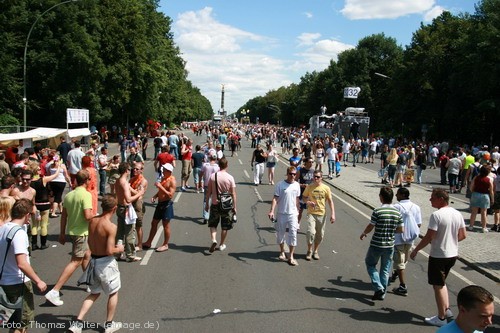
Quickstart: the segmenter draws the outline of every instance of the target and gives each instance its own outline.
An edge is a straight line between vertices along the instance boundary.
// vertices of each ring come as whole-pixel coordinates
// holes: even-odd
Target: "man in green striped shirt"
[[[383,206],[373,210],[370,222],[360,236],[361,241],[375,228],[365,260],[366,267],[375,292],[371,300],[384,300],[389,277],[390,273],[394,248],[395,233],[403,233],[403,220],[400,212],[392,206],[392,202],[394,195],[392,188],[388,187],[384,187],[380,189],[379,198]],[[380,273],[376,266],[380,260]]]

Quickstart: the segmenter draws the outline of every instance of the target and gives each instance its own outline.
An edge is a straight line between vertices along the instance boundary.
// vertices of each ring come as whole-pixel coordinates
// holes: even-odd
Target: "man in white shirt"
[[[418,233],[413,235],[412,239],[405,239],[405,235],[409,234],[407,231],[420,229],[421,223],[421,208],[410,200],[410,193],[408,189],[404,187],[398,189],[396,196],[398,203],[393,206],[399,210],[403,217],[404,229],[405,233],[395,233],[395,248],[394,253],[393,274],[389,281],[394,282],[398,276],[401,285],[397,288],[393,288],[393,292],[398,295],[405,296],[408,294],[405,277],[405,270],[409,257],[409,252],[413,245],[414,239],[418,237]]]
[[[34,300],[32,280],[38,289],[43,293],[47,288],[46,283],[40,279],[33,269],[30,264],[28,248],[29,244],[28,236],[22,228],[24,224],[28,223],[33,209],[33,203],[27,199],[20,199],[14,203],[11,212],[12,221],[6,223],[0,227],[0,260],[3,272],[0,280],[0,284],[4,290],[10,302],[15,302],[19,297],[23,297],[23,305],[22,309],[16,310],[13,315],[12,324],[16,329],[10,332],[27,332],[27,328],[34,322]],[[11,238],[10,248],[8,248],[8,242],[7,237]]]
[[[336,162],[338,159],[338,152],[335,146],[335,142],[330,142],[329,148],[326,150],[328,161],[328,170],[329,168],[328,178],[331,179],[333,178],[333,174],[335,171],[337,178],[339,175],[336,171]]]
[[[67,160],[66,160],[68,172],[70,176],[72,188],[76,188],[76,175],[82,168],[82,159],[85,154],[80,148],[80,142],[76,141],[74,145],[74,149],[70,150],[67,156]]]
[[[268,215],[271,220],[274,221],[276,216],[276,226],[275,224],[277,241],[280,247],[280,251],[279,260],[283,261],[287,260],[284,247],[285,239],[290,251],[288,261],[291,266],[297,266],[298,264],[294,257],[294,251],[297,245],[297,233],[299,226],[299,221],[298,217],[299,213],[299,199],[301,191],[299,183],[295,181],[297,170],[295,167],[291,166],[287,170],[287,178],[277,183],[269,214]],[[288,228],[288,237],[286,237],[286,232]],[[276,215],[274,212],[277,206]]]
[[[465,222],[461,213],[448,205],[449,201],[449,194],[443,189],[434,189],[430,199],[432,207],[439,209],[431,215],[427,232],[425,236],[411,253],[410,258],[414,260],[418,252],[429,244],[431,244],[431,249],[429,254],[428,271],[428,283],[433,286],[435,299],[437,304],[438,315],[431,317],[425,318],[425,322],[431,325],[440,327],[447,324],[447,319],[452,318],[453,315],[450,309],[448,293],[445,281],[448,274],[455,263],[458,255],[458,243],[466,238]]]

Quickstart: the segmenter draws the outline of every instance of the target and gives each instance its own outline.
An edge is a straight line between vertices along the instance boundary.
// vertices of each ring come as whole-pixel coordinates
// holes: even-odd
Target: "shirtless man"
[[[12,204],[14,204],[15,200],[20,199],[20,195],[19,197],[20,192],[18,188],[16,186],[16,179],[11,175],[6,175],[2,177],[1,182],[0,196],[3,197],[11,197],[12,199]]]
[[[81,333],[84,326],[83,319],[101,293],[108,295],[107,312],[106,321],[104,325],[104,333],[110,333],[119,330],[122,326],[122,322],[114,322],[113,319],[118,302],[118,291],[121,286],[120,274],[117,263],[114,256],[124,251],[124,246],[120,244],[115,245],[115,241],[117,229],[111,220],[117,209],[117,200],[115,196],[110,194],[105,194],[102,200],[102,214],[91,219],[89,223],[89,230],[88,243],[91,253],[91,260],[88,268],[82,277],[86,279],[92,272],[94,277],[93,283],[89,285],[90,293],[85,299],[75,322],[72,322],[69,331],[75,333]]]
[[[147,189],[148,183],[147,179],[143,176],[144,166],[144,162],[134,162],[133,167],[135,175],[129,180],[132,195],[136,194],[139,189],[144,189],[144,193]],[[133,201],[132,204],[135,210],[137,215],[136,224],[137,242],[136,251],[142,250],[143,230],[142,226],[145,209],[143,198],[141,195],[137,200]]]
[[[118,207],[116,213],[118,218],[117,223],[116,243],[120,239],[124,242],[126,259],[129,262],[141,261],[141,258],[136,256],[136,251],[135,247],[136,235],[135,223],[131,224],[126,224],[126,214],[128,207],[128,205],[143,196],[145,189],[143,188],[139,189],[132,195],[128,178],[130,174],[130,165],[126,162],[121,162],[118,169],[120,176],[115,185],[116,194],[118,203]]]
[[[154,203],[158,198],[158,204],[155,210],[148,240],[142,244],[143,249],[149,249],[156,234],[159,221],[162,220],[164,232],[164,241],[162,245],[156,249],[156,252],[163,252],[168,250],[168,244],[170,237],[170,221],[174,215],[173,204],[172,200],[176,189],[176,181],[174,176],[172,176],[173,166],[167,163],[162,166],[163,178],[155,183],[155,187],[157,187],[158,191],[152,198],[150,202]]]
[[[33,205],[32,218],[36,211],[35,200],[36,190],[30,186],[33,177],[33,173],[29,170],[22,170],[21,175],[21,183],[18,187],[19,191],[19,197],[22,198],[28,199],[29,201],[33,202]]]

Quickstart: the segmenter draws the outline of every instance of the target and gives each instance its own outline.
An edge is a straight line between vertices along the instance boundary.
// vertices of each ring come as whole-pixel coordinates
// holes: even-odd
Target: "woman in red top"
[[[477,213],[480,211],[482,232],[486,232],[490,231],[486,228],[487,222],[487,210],[494,202],[493,179],[488,176],[491,171],[491,166],[487,165],[483,165],[479,171],[479,175],[474,178],[471,185],[471,189],[472,195],[470,201],[471,213],[470,220],[470,224],[468,228],[469,231],[473,231]]]
[[[183,143],[181,147],[182,165],[182,171],[181,190],[184,191],[189,188],[188,181],[192,170],[192,166],[191,162],[192,158],[192,141],[191,139],[183,138]]]

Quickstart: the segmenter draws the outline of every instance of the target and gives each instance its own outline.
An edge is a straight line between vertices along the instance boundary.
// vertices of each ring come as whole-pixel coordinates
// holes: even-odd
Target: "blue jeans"
[[[422,176],[423,170],[419,164],[417,167],[417,173],[416,180],[417,184],[421,184],[422,182]]]
[[[386,290],[391,269],[394,247],[388,248],[382,248],[370,246],[366,255],[365,262],[367,269],[369,275],[371,280],[372,285],[375,291]],[[380,259],[380,272],[377,271],[377,264]]]
[[[170,146],[170,150],[169,153],[175,157],[175,160],[178,160],[178,147],[176,146]]]
[[[100,180],[99,185],[99,193],[100,195],[104,195],[106,192],[105,188],[106,186],[106,175],[107,177],[106,170],[104,169],[99,169],[99,176]]]
[[[328,163],[329,175],[333,175],[335,172],[336,168],[335,163],[336,165],[336,161],[334,160],[328,159]]]

